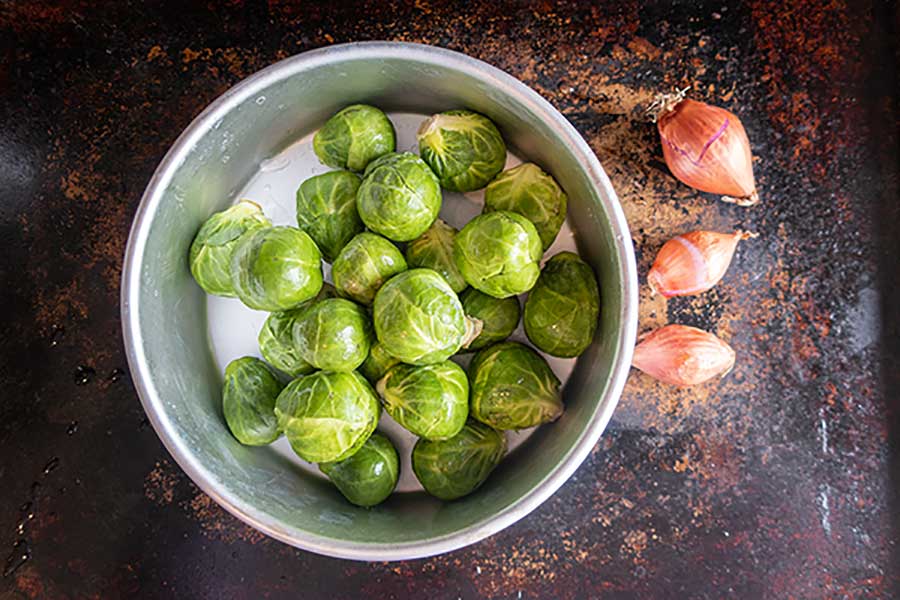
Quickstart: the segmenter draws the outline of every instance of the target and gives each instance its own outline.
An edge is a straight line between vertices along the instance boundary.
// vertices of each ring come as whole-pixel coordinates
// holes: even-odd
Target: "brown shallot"
[[[647,281],[652,289],[666,297],[693,295],[707,291],[717,284],[728,269],[739,241],[758,236],[757,234],[739,231],[729,234],[710,231],[693,231],[673,237],[663,245],[656,257],[647,277]]]
[[[654,331],[643,338],[635,348],[632,363],[636,368],[665,383],[680,386],[696,385],[725,374],[733,367],[735,360],[735,352],[729,345],[714,335],[696,328],[677,324],[670,324]]]
[[[703,191],[723,195],[722,200],[744,206],[755,205],[759,200],[753,173],[752,156],[747,135],[741,122],[737,116],[727,110],[701,102],[685,98],[687,88],[676,93],[660,95],[649,110],[654,111],[666,163],[675,177],[690,187]]]

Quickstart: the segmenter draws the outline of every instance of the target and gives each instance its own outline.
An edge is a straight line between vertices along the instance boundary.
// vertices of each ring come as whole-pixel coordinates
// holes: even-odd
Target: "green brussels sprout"
[[[346,107],[331,117],[315,135],[313,141],[313,147],[316,155],[323,164],[334,168],[349,169],[353,171],[363,171],[372,160],[395,150],[395,131],[388,117],[379,109],[368,105],[358,104]]]
[[[429,228],[437,216],[441,206],[441,193],[438,179],[427,165],[416,155],[409,153],[392,153],[375,160],[367,167],[357,195],[357,208],[362,221],[369,229],[394,241],[403,242],[415,239]]]
[[[326,260],[331,262],[352,237],[364,229],[356,209],[356,194],[360,184],[359,176],[348,171],[333,171],[309,178],[302,182],[296,193],[296,215],[299,228],[307,233],[316,243]]]
[[[257,229],[242,238],[234,250],[231,266],[232,285],[241,301],[250,308],[272,312],[291,309],[316,296],[323,284],[321,254],[312,239],[305,233],[296,228],[279,226]]]
[[[381,342],[376,342],[371,347],[369,354],[367,358],[358,370],[373,385],[385,375],[389,369],[400,362],[398,359],[389,353]]]
[[[248,356],[234,360],[226,366],[223,391],[223,412],[227,425],[236,439],[244,445],[257,446],[269,444],[277,439],[279,435],[278,423],[274,411],[276,400],[283,386],[265,363],[257,358]]]
[[[380,415],[380,407],[377,397],[368,382],[355,372],[318,371],[291,381],[277,397],[275,411],[279,427],[284,433],[294,451],[304,460],[316,463],[341,461],[353,455],[364,443],[375,429]]]
[[[294,345],[301,358],[318,369],[333,371],[352,371],[361,365],[368,355],[373,338],[370,320],[364,309],[351,301],[341,298],[330,298],[313,303],[310,307],[304,308],[294,321],[293,330]]]
[[[406,252],[406,260],[410,267],[420,267],[434,270],[444,277],[454,292],[458,293],[465,289],[467,285],[457,267],[453,258],[453,242],[458,231],[438,218],[425,233],[407,245]]]
[[[476,419],[499,430],[523,429],[556,420],[564,410],[560,395],[560,382],[543,357],[527,346],[516,342],[503,342],[480,351],[474,358],[469,368],[471,395],[471,415]]]
[[[438,177],[442,186],[449,190],[460,192],[473,191],[484,187],[503,169],[506,159],[506,147],[500,133],[492,122],[485,116],[468,110],[452,110],[434,115],[422,124],[417,134],[420,155]]]
[[[190,270],[198,285],[207,293],[220,296],[233,297],[237,296],[231,278],[231,261],[234,249],[242,237],[250,231],[271,225],[258,205],[248,200],[243,200],[224,211],[214,214],[201,226],[192,243],[189,255]]]
[[[399,476],[399,456],[393,445],[387,437],[376,431],[365,442],[358,451],[348,458],[338,462],[328,462],[319,464],[319,469],[327,476],[349,502],[362,507],[370,507],[381,503],[390,495],[396,486]]]
[[[399,249],[387,239],[373,233],[365,232],[355,236],[340,252],[332,267],[332,277],[336,287],[341,295],[365,305],[371,304],[376,293],[383,283],[396,274],[407,270],[407,263]]]
[[[468,414],[469,385],[465,371],[458,365],[448,360],[433,365],[417,366],[399,364],[391,368],[377,384],[376,389],[382,399],[383,406],[390,416],[402,426],[419,437],[430,440],[441,440],[450,438],[457,434],[465,424]]]
[[[502,459],[506,451],[506,440],[503,434],[484,424],[469,420],[457,435],[447,440],[435,441],[420,439],[416,444],[412,452],[412,464],[415,475],[426,491],[437,498],[448,501],[462,497],[476,490],[487,478]]]
[[[333,287],[325,283],[316,298],[305,303],[296,309],[270,314],[260,331],[258,337],[259,348],[264,359],[272,366],[291,377],[295,377],[312,372],[315,368],[301,357],[294,343],[293,328],[295,320],[310,303],[327,298],[335,297],[336,293]]]
[[[529,219],[534,225],[541,239],[544,251],[551,246],[566,219],[567,197],[552,176],[533,163],[525,163],[501,173],[486,187],[484,200],[485,204],[484,212],[490,212],[500,210],[515,212]]]
[[[572,252],[561,252],[550,259],[545,265],[525,304],[524,323],[527,336],[538,349],[557,357],[576,357],[590,346],[597,327],[599,314],[599,289],[594,273],[590,266]]]
[[[498,211],[480,215],[471,220],[456,237],[454,245],[454,258],[458,268],[469,285],[493,297],[504,298],[520,294],[532,288],[540,273],[539,262],[543,254],[541,242],[534,225],[521,215],[506,211]]]
[[[479,335],[468,346],[467,350],[474,351],[504,340],[512,334],[518,324],[521,311],[518,298],[514,296],[502,299],[495,298],[473,288],[468,288],[460,297],[466,316],[482,321],[482,329]]]
[[[375,296],[373,318],[377,338],[388,352],[403,362],[416,365],[434,364],[448,359],[478,333],[480,324],[466,317],[458,297],[438,273],[429,269],[411,269],[395,276],[382,286]]]

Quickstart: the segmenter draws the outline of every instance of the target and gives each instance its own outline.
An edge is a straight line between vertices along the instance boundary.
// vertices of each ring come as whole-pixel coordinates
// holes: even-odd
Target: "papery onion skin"
[[[670,324],[654,331],[643,338],[635,348],[632,365],[654,378],[668,384],[679,386],[688,386],[700,384],[730,371],[735,361],[735,352],[729,345],[714,335],[693,327],[675,324]]]
[[[759,201],[753,174],[752,156],[746,131],[737,116],[727,110],[690,99],[681,99],[680,94],[661,101],[662,108],[657,117],[657,125],[661,140],[665,161],[675,177],[690,187],[706,192],[723,195],[723,200],[745,206],[755,205]]]
[[[663,245],[656,257],[647,277],[648,283],[652,289],[667,298],[700,294],[714,287],[722,278],[730,265],[738,242],[756,236],[754,233],[739,231],[729,234],[710,231],[692,231],[672,238]]]

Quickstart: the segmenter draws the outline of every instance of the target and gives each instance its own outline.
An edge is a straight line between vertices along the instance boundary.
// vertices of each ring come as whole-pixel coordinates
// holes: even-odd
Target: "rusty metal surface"
[[[898,232],[897,11],[887,2],[619,2],[552,4],[385,3],[193,2],[21,2],[0,3],[0,303],[3,313],[0,420],[0,598],[187,597],[458,598],[719,597],[836,598],[893,597],[900,593],[898,415]],[[175,137],[207,103],[243,77],[283,57],[327,44],[364,39],[408,40],[447,46],[496,64],[535,88],[568,117],[594,148],[618,190],[635,239],[642,279],[658,247],[671,235],[693,228],[754,230],[761,237],[744,243],[721,285],[693,300],[642,297],[642,329],[672,321],[699,326],[727,338],[739,354],[735,371],[720,382],[687,390],[672,389],[634,372],[608,432],[575,477],[530,517],[486,541],[448,555],[406,563],[360,564],[319,557],[271,541],[223,512],[175,467],[147,424],[126,373],[117,305],[121,259],[131,217],[153,169]],[[751,138],[762,204],[749,210],[728,205],[676,183],[663,164],[654,128],[642,114],[655,92],[691,84],[693,97],[725,106],[740,116]]]

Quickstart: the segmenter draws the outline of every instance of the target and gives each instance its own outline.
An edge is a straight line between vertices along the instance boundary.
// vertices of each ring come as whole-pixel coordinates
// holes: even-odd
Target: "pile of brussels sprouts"
[[[577,357],[591,344],[599,314],[599,288],[592,269],[572,252],[560,252],[539,268],[545,250],[553,243],[566,217],[567,196],[552,177],[531,162],[503,171],[507,150],[499,131],[488,118],[467,110],[446,111],[428,118],[418,131],[419,153],[397,152],[393,125],[381,109],[355,104],[336,113],[314,137],[313,147],[320,161],[335,170],[303,180],[296,194],[297,227],[273,226],[256,203],[245,200],[210,218],[198,231],[190,250],[190,271],[207,293],[238,298],[249,308],[271,312],[257,338],[263,360],[248,356],[232,361],[225,370],[223,410],[228,427],[242,445],[266,445],[284,434],[297,456],[318,466],[352,504],[369,507],[389,497],[399,479],[399,455],[388,437],[376,431],[382,407],[399,424],[420,438],[411,453],[414,473],[427,492],[445,501],[465,496],[481,485],[507,452],[504,430],[518,430],[553,421],[563,413],[559,381],[543,357],[527,345],[506,340],[517,327],[522,313],[517,295],[530,292],[523,308],[526,337],[541,351],[557,357]],[[442,202],[441,188],[465,193],[486,187],[483,212],[458,231],[437,218]],[[459,353],[477,351],[467,371],[450,359]],[[333,287],[323,281],[323,259],[332,264]]]

